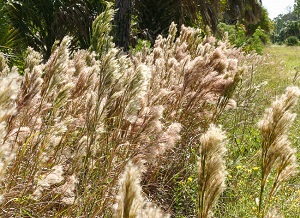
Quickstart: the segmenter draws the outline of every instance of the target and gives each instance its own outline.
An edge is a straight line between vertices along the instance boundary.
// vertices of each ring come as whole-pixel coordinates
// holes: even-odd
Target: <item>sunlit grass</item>
[[[222,196],[216,212],[216,217],[254,217],[257,210],[257,204],[256,199],[258,195],[260,172],[257,168],[259,165],[259,149],[261,142],[261,136],[257,124],[265,110],[276,97],[280,95],[286,87],[294,84],[299,86],[300,82],[297,80],[293,82],[294,77],[296,72],[295,67],[300,69],[300,63],[299,58],[300,47],[272,46],[265,48],[262,62],[253,66],[253,77],[251,86],[260,87],[254,94],[250,92],[242,97],[243,89],[236,93],[236,97],[242,102],[247,98],[247,102],[246,107],[237,108],[237,110],[225,113],[220,121],[224,126],[228,133],[230,140],[228,147],[228,155],[227,166],[229,174],[227,180],[227,189]],[[300,181],[298,173],[291,181],[285,184],[272,201],[272,205],[278,209],[286,217],[299,217],[300,211]],[[300,146],[299,132],[300,128],[300,118],[297,116],[289,133],[289,138],[293,146],[299,150]],[[300,108],[298,104],[293,111],[299,115]],[[265,85],[257,86],[265,81]],[[297,155],[299,161],[299,151]]]
[[[296,72],[295,67],[299,69],[300,67],[299,57],[300,47],[292,47],[273,45],[275,46],[266,47],[264,51],[264,56],[265,60],[262,64],[258,66],[256,76],[256,81],[267,81],[269,86],[266,86],[268,92],[273,92],[269,94],[281,93],[284,88],[285,87],[293,83],[293,80]]]
[[[300,67],[299,54],[300,50],[300,46],[285,46],[273,45],[269,47],[266,47],[263,53],[271,55],[274,60],[281,60],[284,66],[284,67],[287,71],[294,72],[294,67]]]

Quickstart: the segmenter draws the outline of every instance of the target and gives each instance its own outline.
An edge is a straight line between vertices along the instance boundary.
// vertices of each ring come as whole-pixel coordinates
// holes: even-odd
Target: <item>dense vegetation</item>
[[[131,47],[135,47],[138,39],[149,40],[153,46],[156,37],[160,34],[166,37],[169,26],[173,21],[180,27],[183,23],[185,26],[198,27],[206,31],[208,26],[213,33],[218,34],[221,36],[225,33],[219,30],[218,25],[221,22],[233,27],[243,25],[245,36],[250,39],[258,27],[266,34],[269,34],[271,24],[266,12],[257,0],[240,1],[226,0],[228,1],[203,0],[185,1],[179,0],[156,1],[150,0],[143,1],[121,0],[116,0],[115,5],[116,12],[115,14],[113,35],[115,44],[127,51]],[[0,20],[1,32],[0,50],[8,54],[18,55],[20,59],[25,54],[21,53],[29,46],[42,54],[48,60],[53,45],[56,40],[61,41],[65,35],[72,36],[72,49],[87,49],[90,45],[90,41],[93,21],[100,12],[103,12],[105,5],[115,2],[111,1],[82,0],[78,1],[62,0],[57,1],[49,0],[38,1],[18,0],[14,1],[4,0],[0,0],[0,10],[1,18]]]
[[[153,7],[153,1],[118,1],[113,2],[95,1],[1,1],[0,33],[2,37],[0,59],[0,171],[0,217],[156,217],[255,217],[260,218],[297,217],[300,213],[300,182],[297,161],[299,157],[299,120],[293,112],[300,112],[296,102],[300,94],[299,86],[299,64],[297,56],[300,47],[267,47],[272,26],[266,12],[257,1],[176,1],[155,1],[161,7]],[[262,53],[263,49],[268,55],[261,56],[254,52]],[[172,23],[171,17],[178,23]],[[296,5],[293,14],[297,13]]]
[[[300,2],[299,0],[295,0],[295,4],[293,8],[291,8],[289,12],[286,14],[281,14],[277,17],[274,20],[275,27],[274,32],[272,35],[272,39],[273,43],[276,43],[281,44],[285,43],[288,45],[297,45],[299,44],[300,36]]]

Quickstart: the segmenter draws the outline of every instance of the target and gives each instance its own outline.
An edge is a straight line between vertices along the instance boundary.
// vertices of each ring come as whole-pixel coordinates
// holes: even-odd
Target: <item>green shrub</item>
[[[238,47],[244,47],[246,43],[247,39],[247,38],[245,34],[245,29],[243,25],[238,25],[236,26],[232,25],[228,25],[224,23],[221,23],[218,25],[219,31],[222,35],[224,35],[226,31],[228,35],[228,40],[229,40],[231,44],[233,44]]]
[[[260,29],[262,28],[257,28],[254,33],[253,36],[248,39],[247,43],[246,48],[249,48],[244,50],[249,51],[255,50],[258,54],[262,54],[263,49],[264,45],[269,43],[270,41],[269,37],[267,35],[264,30]]]
[[[218,26],[220,33],[222,37],[227,31],[229,42],[239,48],[242,48],[245,52],[255,51],[259,54],[261,54],[263,49],[264,45],[269,43],[270,41],[269,37],[268,36],[264,30],[259,27],[257,28],[252,36],[247,36],[245,27],[242,24],[234,26],[235,25],[228,25],[224,23],[220,23]]]
[[[286,45],[291,46],[295,46],[299,44],[299,41],[297,37],[295,36],[291,36],[287,38],[286,41]]]
[[[151,47],[151,42],[146,40],[139,39],[138,38],[137,43],[133,49],[131,46],[131,50],[133,54],[137,54],[135,53],[140,52],[144,50],[142,49],[146,49]]]

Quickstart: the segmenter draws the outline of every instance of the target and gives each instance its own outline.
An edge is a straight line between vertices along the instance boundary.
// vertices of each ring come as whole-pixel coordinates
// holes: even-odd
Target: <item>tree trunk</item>
[[[130,29],[131,12],[132,8],[132,0],[116,0],[115,3],[115,9],[117,9],[117,11],[114,18],[115,34],[115,44],[120,47],[125,51],[129,51]]]
[[[205,25],[209,26],[213,32],[214,33],[216,33],[217,29],[218,20],[219,12],[219,5],[220,5],[218,1],[198,0],[200,12],[204,25]]]

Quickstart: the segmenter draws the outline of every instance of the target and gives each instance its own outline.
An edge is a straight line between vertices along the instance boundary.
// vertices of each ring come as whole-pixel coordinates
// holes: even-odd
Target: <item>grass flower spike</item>
[[[289,128],[296,116],[296,114],[291,113],[290,110],[297,102],[300,92],[299,87],[288,87],[283,95],[279,98],[275,100],[270,108],[266,109],[263,119],[258,123],[261,130],[262,136],[261,166],[261,186],[258,205],[258,217],[264,217],[268,210],[271,197],[274,196],[284,181],[288,180],[296,171],[296,157],[295,155],[296,151],[291,146],[287,136]],[[264,202],[263,201],[268,178],[273,170],[275,171],[274,182]]]
[[[198,218],[204,218],[209,217],[212,207],[225,187],[225,180],[226,176],[225,165],[223,158],[226,151],[225,144],[224,142],[226,138],[225,134],[220,128],[210,124],[209,130],[201,136],[200,141],[201,145],[200,150],[200,155],[198,163]]]
[[[119,192],[116,198],[117,202],[115,206],[115,212],[114,217],[117,218],[167,218],[170,216],[165,214],[158,208],[150,202],[146,201],[142,194],[142,189],[140,184],[141,176],[141,166],[135,165],[130,161],[126,166],[124,171],[120,178],[119,183]]]

